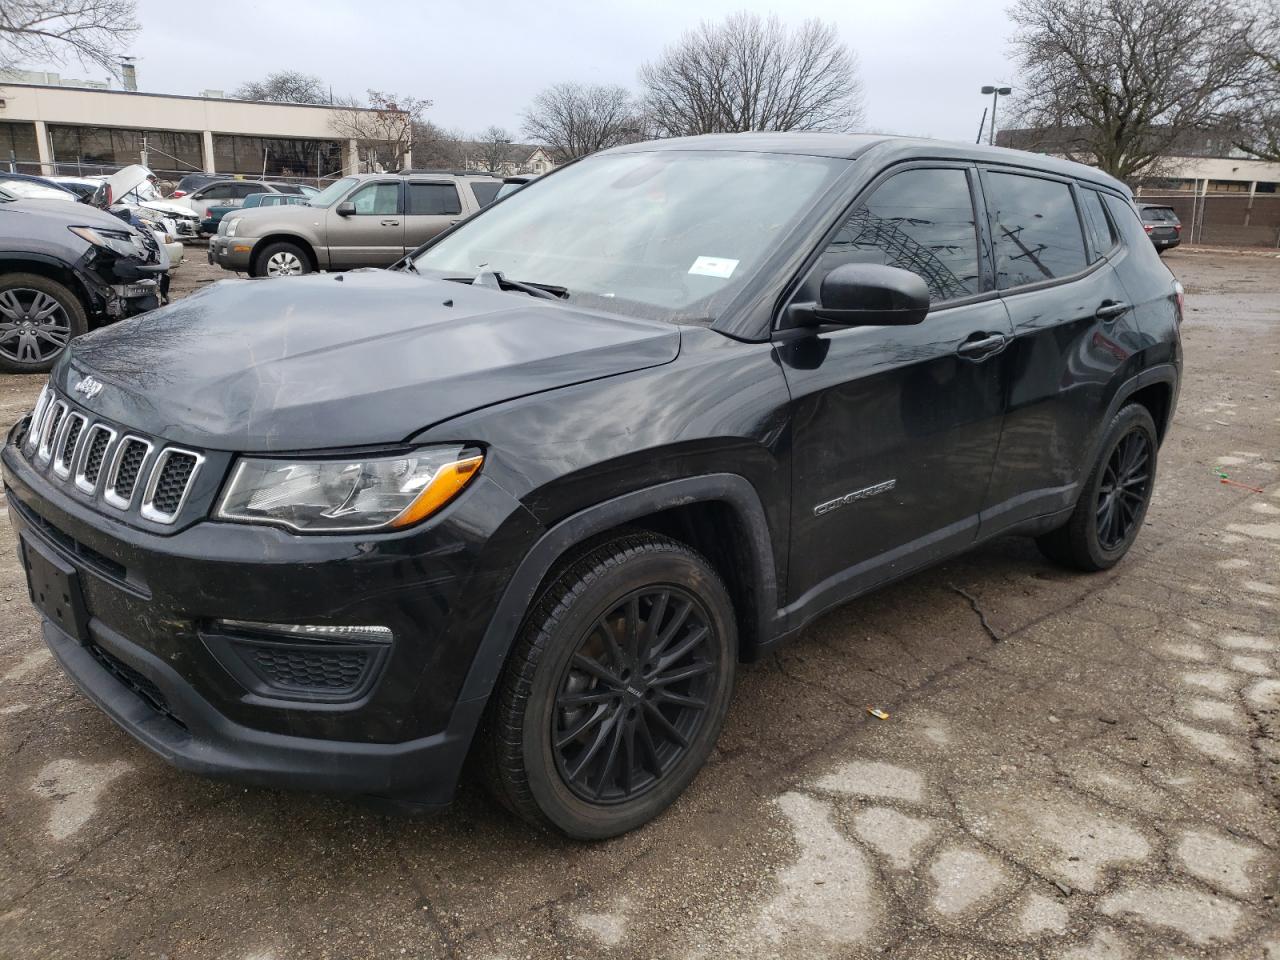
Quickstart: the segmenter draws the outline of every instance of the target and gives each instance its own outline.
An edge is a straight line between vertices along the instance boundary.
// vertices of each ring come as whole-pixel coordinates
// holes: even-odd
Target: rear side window
[[[1088,188],[1078,190],[1090,237],[1095,260],[1111,250],[1117,242],[1118,238],[1105,212],[1102,199],[1097,191]]]
[[[494,182],[472,182],[470,186],[477,203],[481,207],[486,206],[494,200],[502,184],[496,181]]]
[[[254,194],[267,192],[268,188],[261,184],[245,183],[247,184],[234,184],[232,198],[242,199]]]
[[[455,186],[447,183],[409,183],[408,188],[408,215],[459,215],[462,209],[459,195]]]
[[[1087,264],[1082,228],[1070,187],[1066,183],[1017,174],[988,172],[985,182],[996,265],[997,287],[1002,290],[1070,275],[1084,269]]]
[[[931,303],[939,303],[980,293],[977,238],[973,203],[966,171],[957,168],[909,169],[880,184],[865,203],[849,218],[823,254],[818,266],[824,273],[843,263],[877,263],[905,269],[923,277],[929,287]]]

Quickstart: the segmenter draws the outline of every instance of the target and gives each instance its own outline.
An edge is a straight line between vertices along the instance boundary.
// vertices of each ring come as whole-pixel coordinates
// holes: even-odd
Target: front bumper
[[[422,805],[445,805],[450,799],[487,698],[460,700],[458,695],[510,569],[487,555],[503,520],[533,534],[532,519],[514,500],[482,477],[438,518],[406,535],[357,538],[297,536],[272,528],[202,521],[168,534],[149,532],[95,510],[74,488],[65,490],[38,471],[11,442],[1,456],[10,518],[18,537],[76,569],[87,615],[87,635],[79,640],[44,618],[44,639],[74,682],[123,729],[161,757],[182,769],[259,785],[370,795]],[[360,696],[343,700],[282,695],[248,685],[232,671],[211,622],[223,619],[274,623],[385,624],[396,636],[384,663]]]
[[[257,238],[228,237],[223,235],[216,235],[209,240],[208,259],[210,264],[219,266],[224,269],[239,272],[248,272],[252,263],[255,245],[259,242]]]

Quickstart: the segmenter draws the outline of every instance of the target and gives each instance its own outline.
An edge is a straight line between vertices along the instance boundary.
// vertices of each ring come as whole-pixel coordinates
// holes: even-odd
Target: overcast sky
[[[140,90],[193,95],[204,89],[234,90],[240,83],[284,68],[320,75],[338,95],[376,89],[433,99],[428,119],[472,133],[492,124],[504,125],[519,137],[520,114],[539,89],[562,80],[616,83],[635,88],[637,67],[702,19],[716,20],[743,7],[765,14],[775,10],[790,25],[812,16],[833,22],[859,58],[869,130],[972,141],[986,101],[978,92],[982,84],[1016,80],[1007,56],[1007,0],[889,0],[797,0],[782,7],[741,0],[653,0],[602,4],[599,0],[487,1],[468,3],[339,2],[328,0],[283,4],[230,0],[209,8],[186,8],[157,0],[139,0],[139,18],[144,27],[135,42]],[[69,65],[63,74],[80,77],[88,72]]]

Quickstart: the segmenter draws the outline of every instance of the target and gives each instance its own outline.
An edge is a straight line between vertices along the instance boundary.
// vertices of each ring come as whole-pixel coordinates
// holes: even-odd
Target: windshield
[[[594,156],[528,186],[466,223],[415,259],[417,270],[436,276],[472,279],[482,270],[500,272],[509,280],[566,288],[569,302],[651,318],[710,322],[724,310],[824,190],[847,168],[847,161],[815,157],[717,151],[711,152],[660,151]]]
[[[314,207],[329,207],[338,200],[353,186],[357,183],[357,179],[353,177],[345,177],[331,184],[323,190],[308,199],[308,204]]]

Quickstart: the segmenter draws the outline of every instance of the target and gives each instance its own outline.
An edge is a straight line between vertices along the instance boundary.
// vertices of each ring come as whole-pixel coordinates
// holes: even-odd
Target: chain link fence
[[[1156,204],[1172,208],[1183,224],[1182,243],[1227,246],[1250,246],[1280,248],[1280,194],[1262,193],[1197,194],[1185,191],[1160,193],[1143,191],[1136,199],[1141,204]]]

